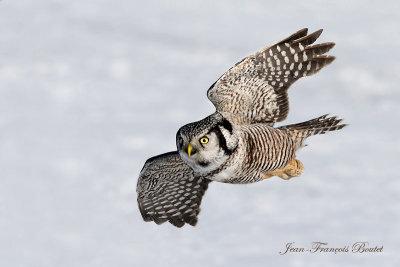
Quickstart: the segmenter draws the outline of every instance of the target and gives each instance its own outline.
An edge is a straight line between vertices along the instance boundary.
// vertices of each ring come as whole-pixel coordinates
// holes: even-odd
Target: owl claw
[[[285,167],[272,171],[264,175],[264,180],[273,176],[277,176],[285,180],[288,180],[294,177],[299,177],[302,173],[304,170],[303,164],[298,160],[294,159],[288,163]]]

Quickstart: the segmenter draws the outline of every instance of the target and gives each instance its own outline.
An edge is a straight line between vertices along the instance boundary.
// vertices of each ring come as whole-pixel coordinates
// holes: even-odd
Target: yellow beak
[[[190,158],[191,155],[192,147],[189,143],[188,147],[188,151],[187,151]]]

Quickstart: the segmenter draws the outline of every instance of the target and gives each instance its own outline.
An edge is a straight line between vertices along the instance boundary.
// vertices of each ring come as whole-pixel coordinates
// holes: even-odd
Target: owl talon
[[[273,176],[277,176],[285,180],[288,180],[294,177],[299,177],[302,173],[304,170],[303,164],[298,160],[294,159],[288,163],[285,167],[278,169],[275,170],[266,174],[265,173],[264,180]]]

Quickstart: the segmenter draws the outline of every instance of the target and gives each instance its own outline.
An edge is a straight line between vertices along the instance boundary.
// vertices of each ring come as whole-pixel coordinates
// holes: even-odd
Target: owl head
[[[214,114],[200,121],[188,124],[180,128],[177,133],[176,139],[178,152],[183,160],[196,172],[201,174],[205,174],[214,170],[221,166],[229,157],[233,153],[237,146],[238,140],[234,134],[234,130],[231,123],[218,113],[214,113]]]

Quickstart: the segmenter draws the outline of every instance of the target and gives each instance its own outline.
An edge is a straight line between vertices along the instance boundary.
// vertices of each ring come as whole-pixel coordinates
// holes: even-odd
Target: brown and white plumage
[[[302,77],[314,74],[333,61],[336,57],[323,55],[335,46],[334,42],[330,42],[312,45],[318,38],[322,32],[322,29],[307,35],[308,29],[302,29],[281,41],[254,54],[243,59],[218,79],[210,88],[207,93],[209,99],[223,116],[230,121],[237,124],[266,123],[272,124],[284,120],[287,116],[289,109],[289,105],[287,91],[290,85]]]
[[[300,123],[283,126],[278,128],[278,129],[282,131],[286,131],[293,140],[296,146],[296,150],[304,146],[305,139],[313,135],[324,134],[329,131],[339,130],[346,126],[346,124],[339,124],[342,120],[337,118],[336,116],[328,117],[328,113],[324,115],[319,117],[311,120]]]
[[[336,44],[330,42],[318,44],[313,44],[321,34],[322,29],[307,35],[307,29],[302,29],[281,41],[258,52],[242,60],[220,77],[207,91],[207,96],[216,108],[216,112],[202,120],[185,125],[178,130],[176,140],[178,153],[168,153],[148,160],[140,174],[137,190],[139,207],[144,220],[159,223],[169,221],[180,228],[185,222],[193,225],[196,223],[201,199],[211,180],[228,183],[253,183],[274,176],[278,176],[285,179],[301,175],[303,168],[302,163],[296,159],[296,151],[303,146],[306,138],[313,135],[341,129],[345,126],[335,117],[322,116],[305,122],[274,128],[274,123],[286,119],[289,109],[287,90],[293,83],[302,77],[312,75],[334,60],[333,56],[324,55]]]
[[[303,144],[305,139],[313,135],[341,129],[347,125],[339,124],[341,120],[334,117],[323,116],[306,122],[275,128],[265,123],[259,123],[239,125],[231,124],[218,112],[200,121],[183,126],[177,133],[177,139],[184,139],[178,146],[178,150],[182,158],[194,171],[202,176],[215,181],[230,183],[251,183],[263,180],[271,173],[285,179],[299,175],[277,174],[276,170],[284,168],[291,162],[295,160],[296,152]],[[212,146],[199,146],[197,139],[208,138]],[[193,148],[190,156],[187,151],[189,143]]]
[[[158,225],[167,221],[176,226],[181,227],[186,223],[194,226],[197,222],[197,217],[200,211],[200,205],[203,196],[208,187],[210,180],[202,178],[194,173],[182,160],[176,151],[154,157],[147,160],[141,172],[137,183],[138,205],[144,221],[155,221]]]

